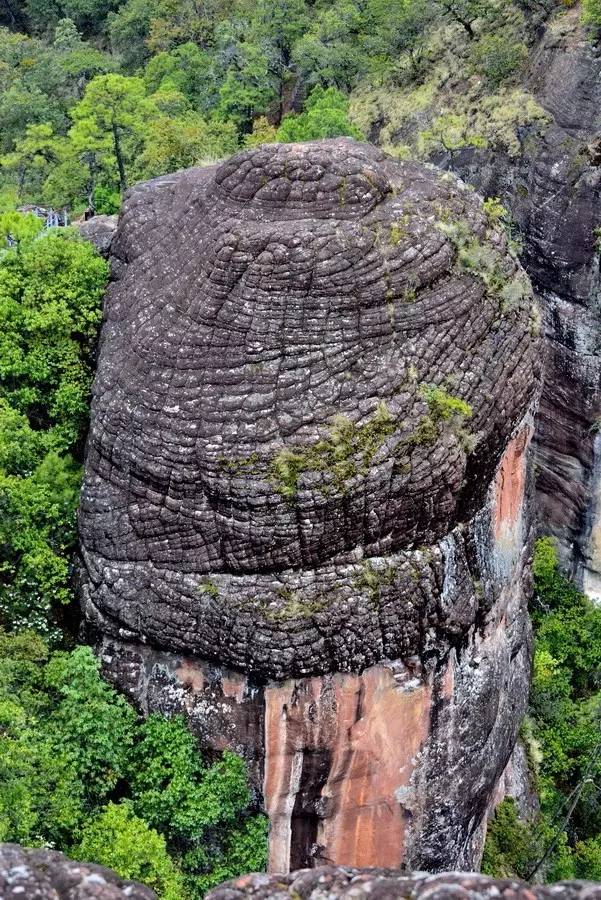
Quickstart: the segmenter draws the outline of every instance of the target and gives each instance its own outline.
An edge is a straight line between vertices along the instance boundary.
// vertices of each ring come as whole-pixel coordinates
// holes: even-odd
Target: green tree
[[[114,74],[98,75],[88,84],[83,98],[74,108],[72,114],[74,122],[70,135],[75,148],[82,151],[99,153],[103,158],[112,157],[116,166],[120,190],[124,193],[128,184],[127,169],[138,152],[142,139],[145,117],[152,116],[152,108],[147,101],[143,83],[141,79]]]
[[[56,638],[57,632],[53,610],[71,601],[70,556],[75,540],[75,513],[81,476],[80,467],[71,453],[81,454],[87,421],[92,369],[92,355],[101,314],[100,305],[109,269],[93,248],[68,229],[40,236],[42,222],[35,217],[9,213],[0,216],[0,242],[12,241],[0,253],[0,611],[1,621],[10,628],[33,626]]]
[[[151,58],[144,71],[144,81],[149,93],[167,90],[179,91],[189,102],[194,110],[206,114],[216,106],[219,98],[219,79],[215,71],[214,61],[211,54],[191,42],[187,42],[170,51],[162,51]]]
[[[26,194],[40,196],[41,186],[51,164],[57,157],[57,150],[52,125],[48,124],[26,125],[26,132],[24,137],[16,141],[15,149],[10,153],[0,158],[0,164],[5,172],[13,172],[17,175],[18,196],[21,200]]]
[[[81,646],[68,653],[55,653],[47,664],[45,672],[45,685],[51,699],[52,710],[44,717],[45,727],[56,750],[65,755],[79,779],[87,806],[91,808],[106,799],[125,775],[128,763],[136,715],[132,707],[100,677],[100,663],[88,647]]]
[[[341,90],[349,90],[353,87],[360,75],[367,71],[369,60],[362,43],[364,24],[364,12],[361,4],[353,0],[340,0],[336,4],[324,6],[314,19],[314,23],[305,36],[296,42],[292,55],[293,60],[304,80],[310,85],[334,86]]]
[[[217,112],[222,119],[231,119],[242,131],[250,128],[253,118],[264,111],[276,95],[275,86],[267,56],[262,49],[253,45],[241,47],[235,61],[228,69],[219,90],[219,102],[217,106]]]
[[[116,785],[124,770],[136,716],[132,708],[98,676],[99,665],[88,647],[80,647],[69,654],[56,654],[49,658],[46,646],[35,635],[24,633],[11,638],[0,631],[0,644],[3,654],[0,672],[0,831],[5,839],[31,844],[56,843],[66,850],[83,824]]]
[[[157,5],[155,0],[127,0],[118,10],[110,15],[108,19],[108,24],[111,46],[114,52],[118,54],[126,70],[133,71],[142,66],[151,55],[146,43],[152,19],[156,16]]]
[[[168,853],[164,838],[142,820],[133,814],[128,803],[123,801],[118,804],[110,803],[84,826],[81,842],[73,850],[74,856],[79,859],[90,860],[113,869],[121,877],[142,882],[152,888],[161,900],[183,900],[181,877]]]
[[[246,135],[244,139],[244,147],[255,147],[265,143],[274,143],[277,139],[277,128],[271,124],[265,116],[261,116],[253,121],[253,125],[251,133]]]
[[[244,816],[250,800],[244,762],[238,755],[226,752],[220,760],[207,767],[197,753],[194,740],[181,718],[165,719],[152,715],[140,728],[131,758],[130,780],[134,811],[167,839],[169,845],[177,849],[186,878],[186,896],[200,900],[208,888],[242,871],[264,867],[266,860],[266,819],[262,816]]]
[[[34,30],[42,34],[52,29],[63,19],[70,18],[82,32],[89,36],[99,34],[105,29],[107,17],[110,11],[118,7],[118,0],[27,0],[27,12],[29,20]]]
[[[159,115],[151,122],[146,131],[144,149],[138,160],[139,174],[143,178],[153,177],[205,162],[211,162],[230,155],[235,152],[238,146],[237,130],[232,122],[224,122],[214,119],[207,121],[197,113],[188,112],[178,117]]]
[[[601,805],[597,786],[601,777],[601,610],[559,572],[555,545],[549,537],[537,542],[533,565],[536,593],[532,613],[535,630],[535,653],[530,705],[532,737],[539,749],[532,774],[540,795],[540,814],[534,821],[525,823],[518,821],[516,810],[507,804],[498,809],[490,829],[485,856],[490,874],[532,876],[536,871],[550,881],[570,877],[597,878],[599,871],[599,847],[601,835]]]
[[[288,83],[295,78],[295,69],[292,56],[295,44],[303,36],[310,24],[310,9],[306,0],[255,0],[250,33],[250,37],[258,46],[262,47],[265,54],[277,104],[276,118],[280,123],[285,110],[285,90]]]
[[[108,865],[125,877],[146,882],[163,898],[198,900],[217,882],[265,866],[267,825],[265,817],[248,813],[250,794],[243,759],[227,752],[207,765],[182,717],[167,719],[155,715],[140,723],[132,707],[100,676],[98,661],[87,646],[50,654],[44,641],[30,631],[11,636],[0,631],[0,840],[19,841],[28,845],[53,844],[73,857]]]
[[[348,100],[340,91],[332,87],[325,89],[317,85],[308,97],[303,114],[290,114],[285,117],[277,132],[277,139],[282,142],[304,141],[342,136],[349,136],[362,139],[363,135],[350,121],[348,117]]]

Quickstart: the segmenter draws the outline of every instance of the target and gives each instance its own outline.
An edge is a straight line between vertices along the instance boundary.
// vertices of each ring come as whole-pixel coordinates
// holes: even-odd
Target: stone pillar
[[[529,526],[526,455],[539,379],[535,308],[530,287],[498,224],[490,221],[479,199],[456,179],[417,164],[391,161],[374,148],[347,139],[249,150],[216,168],[191,170],[138,186],[129,193],[112,247],[114,279],[107,296],[80,515],[82,600],[88,623],[97,635],[105,670],[145,711],[184,712],[202,747],[214,752],[229,746],[247,758],[256,798],[269,814],[271,870],[328,863],[472,869],[479,860],[486,811],[513,749],[526,702],[530,654],[526,598]]]

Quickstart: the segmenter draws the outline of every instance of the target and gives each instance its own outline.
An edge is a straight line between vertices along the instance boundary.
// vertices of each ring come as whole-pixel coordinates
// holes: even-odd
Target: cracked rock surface
[[[478,198],[455,178],[419,164],[394,162],[369,145],[339,139],[311,144],[267,146],[241,153],[219,167],[189,170],[136,186],[128,194],[112,248],[113,278],[106,301],[80,515],[82,595],[87,618],[105,634],[192,654],[265,679],[359,670],[385,659],[408,658],[465,633],[488,607],[470,573],[469,550],[453,551],[457,602],[442,602],[444,572],[450,561],[443,538],[480,510],[509,437],[528,411],[539,376],[535,309],[529,284],[496,223],[488,218]]]
[[[410,873],[381,869],[357,869],[330,866],[309,870],[302,870],[284,876],[249,875],[227,883],[211,891],[206,900],[242,900],[249,897],[265,900],[269,898],[313,900],[344,898],[380,900],[455,900],[548,900],[598,900],[601,896],[601,885],[588,882],[563,882],[551,885],[529,885],[516,880],[502,880],[469,873],[448,873],[432,876],[422,873]]]
[[[143,885],[122,879],[110,870],[93,864],[74,862],[59,852],[45,849],[26,849],[14,844],[0,844],[0,899],[5,900],[126,900],[156,900],[155,893]]]

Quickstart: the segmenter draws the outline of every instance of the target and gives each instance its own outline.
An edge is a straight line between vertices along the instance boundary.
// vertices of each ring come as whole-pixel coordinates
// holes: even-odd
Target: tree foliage
[[[51,843],[74,857],[110,866],[123,877],[139,880],[152,886],[163,900],[200,900],[208,888],[227,877],[264,867],[266,852],[266,822],[263,816],[248,813],[250,798],[244,761],[233,753],[225,753],[210,765],[203,760],[181,716],[167,719],[155,715],[141,722],[131,706],[100,677],[98,662],[86,646],[71,651],[50,653],[44,641],[30,631],[13,636],[0,631],[0,840],[16,841],[33,847]]]
[[[136,181],[192,165],[212,162],[242,146],[254,146],[261,136],[294,141],[342,135],[365,136],[368,129],[356,120],[347,96],[373,86],[419,85],[440,59],[449,40],[458,44],[455,61],[467,83],[482,84],[479,100],[513,82],[528,54],[521,0],[233,0],[11,0],[0,35],[0,186],[8,197],[12,188],[20,200],[46,203],[80,212],[87,206],[97,210],[114,209],[116,196]],[[420,128],[419,152],[437,152],[446,132],[462,131],[464,145],[482,145],[469,115],[439,104],[436,114],[425,118]],[[594,22],[594,0],[585,0],[587,21]],[[260,133],[254,123],[266,121],[269,129]],[[544,0],[549,10],[561,0]]]
[[[341,136],[350,136],[359,139],[363,137],[359,129],[352,125],[348,117],[348,99],[335,87],[324,88],[318,86],[313,89],[306,102],[304,112],[300,114],[290,114],[285,117],[276,134],[278,140],[284,142],[291,142],[330,138]]]
[[[71,601],[70,556],[75,540],[75,514],[81,477],[80,460],[87,423],[94,348],[101,315],[100,304],[108,273],[107,264],[70,229],[40,235],[41,222],[34,215],[0,214],[0,299],[0,557],[0,621],[9,628],[34,627],[55,639],[59,633],[54,615],[57,609]]]
[[[507,801],[498,809],[490,829],[485,856],[486,870],[492,874],[531,877],[536,865],[548,880],[573,877],[597,880],[601,869],[601,805],[598,786],[601,774],[601,610],[559,572],[555,546],[549,537],[537,542],[533,566],[536,593],[532,613],[535,630],[535,656],[529,715],[532,730],[525,743],[536,751],[531,754],[534,784],[540,796],[541,810],[535,821],[521,822],[512,801]]]

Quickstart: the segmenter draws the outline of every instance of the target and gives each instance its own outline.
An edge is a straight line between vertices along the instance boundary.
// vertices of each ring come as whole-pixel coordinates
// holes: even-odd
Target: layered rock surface
[[[476,196],[455,179],[418,164],[393,162],[370,146],[338,140],[315,144],[270,146],[240,154],[218,168],[194,169],[138,186],[129,193],[112,248],[114,279],[107,296],[80,514],[82,597],[87,618],[99,635],[106,670],[145,710],[184,711],[204,746],[244,751],[271,819],[271,866],[280,870],[327,861],[359,865],[473,866],[479,855],[485,811],[512,750],[526,701],[530,637],[523,590],[528,535],[526,455],[538,382],[537,313],[529,284],[498,226],[489,220]]]
[[[448,900],[488,900],[496,897],[511,900],[546,900],[553,897],[562,900],[595,900],[601,897],[601,885],[584,882],[564,882],[547,886],[531,886],[515,880],[496,880],[477,875],[450,873],[434,876],[379,869],[362,870],[347,868],[322,867],[278,876],[248,875],[219,886],[207,894],[207,900],[241,900],[245,897],[314,900],[322,900],[326,896],[332,900],[339,897],[417,900],[444,898]],[[55,850],[25,849],[13,844],[0,844],[0,897],[5,898],[25,898],[29,900],[137,900],[156,900],[156,894],[150,889],[137,883],[124,880],[106,868],[86,863],[74,862]]]
[[[588,882],[562,882],[545,886],[528,884],[515,880],[493,879],[474,874],[447,873],[433,876],[422,873],[412,873],[378,869],[363,869],[323,867],[317,869],[300,871],[284,876],[249,875],[220,886],[207,894],[207,900],[243,900],[249,896],[261,900],[292,898],[306,900],[335,900],[346,897],[361,900],[446,900],[546,900],[598,900],[601,896],[601,885]]]

